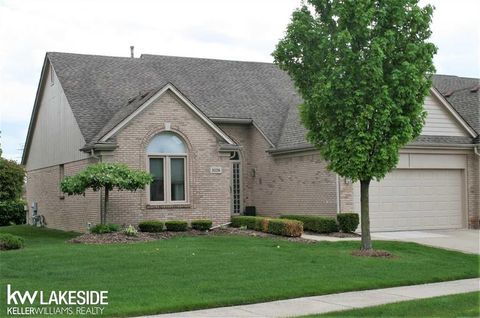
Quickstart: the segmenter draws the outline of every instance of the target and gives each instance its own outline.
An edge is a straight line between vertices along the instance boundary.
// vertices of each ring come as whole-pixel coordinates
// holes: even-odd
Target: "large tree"
[[[61,183],[61,190],[69,195],[74,195],[85,194],[86,189],[91,189],[95,191],[102,189],[104,190],[104,196],[103,207],[101,215],[101,223],[105,225],[107,218],[107,213],[109,197],[109,192],[114,189],[121,190],[135,191],[143,188],[152,181],[152,177],[148,172],[131,169],[125,165],[116,163],[98,163],[89,166],[84,170],[73,176],[67,176]]]
[[[22,224],[26,222],[26,215],[24,207],[26,204],[22,198],[23,190],[25,179],[25,172],[24,167],[20,165],[15,161],[6,159],[1,157],[2,153],[1,144],[0,147],[0,226],[12,224]]]
[[[423,108],[423,103],[431,85],[431,76],[434,72],[433,59],[437,47],[428,41],[431,34],[430,27],[433,9],[430,5],[420,7],[417,0],[307,0],[306,4],[294,11],[284,37],[278,44],[273,54],[276,63],[290,75],[303,100],[300,110],[302,122],[308,130],[307,139],[319,149],[332,171],[355,182],[360,180],[361,194],[361,217],[362,249],[372,250],[369,215],[369,186],[372,179],[380,180],[398,164],[399,149],[421,133],[426,114]]]

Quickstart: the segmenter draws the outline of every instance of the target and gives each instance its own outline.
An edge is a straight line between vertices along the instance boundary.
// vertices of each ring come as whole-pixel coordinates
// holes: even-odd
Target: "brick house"
[[[155,179],[145,190],[134,192],[111,192],[108,221],[121,224],[135,224],[148,219],[189,219],[210,218],[218,225],[228,222],[232,214],[242,214],[247,206],[255,206],[258,214],[274,216],[287,213],[334,216],[341,211],[359,211],[359,187],[327,170],[325,162],[305,139],[305,130],[299,121],[298,106],[301,101],[288,76],[273,64],[148,55],[137,58],[128,58],[59,53],[46,53],[22,160],[27,170],[27,200],[31,208],[35,204],[49,227],[67,230],[86,231],[89,225],[99,223],[102,193],[89,191],[83,196],[64,196],[58,186],[63,177],[77,173],[89,164],[101,161],[124,163],[133,168],[148,170]],[[401,150],[398,168],[380,182],[372,182],[371,197],[371,222],[373,230],[403,230],[477,227],[479,216],[480,165],[478,148],[480,125],[478,79],[436,75],[431,93],[424,101],[428,116],[421,136]]]

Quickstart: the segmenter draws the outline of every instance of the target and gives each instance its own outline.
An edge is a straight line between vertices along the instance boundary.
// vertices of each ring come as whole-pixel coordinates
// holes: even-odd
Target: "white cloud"
[[[46,51],[57,51],[118,56],[129,56],[129,45],[135,45],[136,56],[143,53],[244,60],[269,61],[276,42],[281,38],[294,8],[300,4],[300,0],[253,0],[235,1],[213,0],[163,0],[159,1],[79,0],[74,1],[56,0],[0,0],[0,83],[0,129],[5,130],[1,135],[18,140],[24,140],[32,106],[44,57]],[[480,2],[475,0],[426,0],[421,3],[432,3],[437,7],[432,28],[434,33],[432,39],[439,47],[439,52],[435,60],[438,72],[470,76],[479,76],[479,28],[477,18],[480,7]],[[4,152],[17,156],[17,145],[3,142]]]

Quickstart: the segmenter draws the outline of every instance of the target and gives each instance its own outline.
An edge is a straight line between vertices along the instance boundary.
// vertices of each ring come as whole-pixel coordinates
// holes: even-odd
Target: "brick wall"
[[[113,191],[110,196],[108,221],[120,224],[138,224],[141,220],[157,219],[164,220],[179,219],[188,220],[208,218],[219,224],[228,222],[230,218],[230,162],[228,153],[223,154],[218,151],[219,137],[178,99],[172,93],[166,93],[119,132],[116,138],[118,149],[101,157],[103,161],[120,162],[137,169],[146,169],[147,154],[145,150],[151,138],[165,129],[167,122],[173,131],[182,136],[188,145],[188,203],[180,206],[149,206],[146,191],[128,192]],[[306,214],[335,216],[337,210],[336,191],[336,175],[326,170],[326,162],[314,151],[285,155],[271,156],[265,151],[271,146],[253,125],[218,125],[241,146],[243,189],[243,206],[255,205],[259,214],[274,216],[282,214]],[[27,174],[27,199],[30,207],[33,202],[38,202],[39,214],[44,215],[49,227],[66,230],[85,231],[88,223],[95,224],[100,220],[101,193],[88,191],[85,196],[72,196],[63,198],[59,189],[60,175],[59,165],[30,171]],[[470,226],[478,226],[479,214],[479,158],[472,154],[467,157],[467,187],[469,220]],[[353,185],[340,177],[340,211],[353,211]],[[64,164],[65,176],[75,174],[94,161],[86,159]],[[209,173],[212,166],[223,168],[221,174]]]
[[[107,216],[107,221],[122,224],[137,224],[141,221],[153,219],[166,220],[178,219],[190,221],[194,219],[207,218],[212,219],[215,224],[227,223],[230,219],[230,174],[229,155],[218,153],[218,136],[185,105],[176,98],[174,94],[167,92],[119,132],[116,138],[118,148],[114,151],[112,156],[105,156],[103,160],[127,164],[130,168],[146,169],[146,148],[151,138],[165,129],[165,123],[170,123],[171,130],[182,136],[189,146],[188,157],[187,180],[189,180],[188,191],[189,203],[179,206],[148,206],[146,190],[141,190],[134,192],[112,192],[110,196],[109,214]],[[222,168],[222,174],[212,174],[209,169],[213,166]]]
[[[470,228],[479,228],[480,226],[479,222],[480,216],[480,170],[480,157],[473,154],[467,156],[467,187],[468,205],[467,209],[468,213],[468,224]]]
[[[302,214],[335,216],[337,208],[336,195],[336,175],[326,170],[326,162],[320,158],[319,152],[308,152],[289,155],[272,156],[265,151],[271,146],[254,126],[224,124],[220,127],[235,140],[242,144],[244,186],[243,184],[245,205],[253,205],[257,207],[257,212],[262,215],[277,216],[283,214]]]
[[[95,224],[99,223],[100,217],[100,192],[86,191],[85,196],[63,196],[59,188],[60,180],[60,166],[57,165],[49,167],[30,171],[27,172],[27,201],[30,208],[33,202],[37,202],[38,206],[38,213],[44,216],[48,227],[52,228],[82,232],[87,231],[87,223]],[[88,164],[94,162],[88,159],[72,162],[64,164],[64,176],[73,175],[84,169]],[[30,224],[31,209],[28,218]]]

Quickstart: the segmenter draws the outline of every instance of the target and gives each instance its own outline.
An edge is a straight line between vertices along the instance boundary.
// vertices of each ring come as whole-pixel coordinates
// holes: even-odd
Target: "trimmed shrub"
[[[164,229],[164,222],[159,221],[155,220],[148,220],[150,221],[146,221],[140,222],[138,226],[141,231],[144,232],[153,232],[151,233],[162,232]]]
[[[108,223],[110,224],[98,224],[89,229],[91,233],[100,234],[111,233],[119,231],[119,227],[120,228],[117,224]]]
[[[236,228],[245,227],[248,229],[257,231],[261,231],[266,232],[268,228],[268,218],[255,216],[233,216],[231,219],[231,226]]]
[[[24,224],[26,221],[26,212],[24,208],[25,202],[19,199],[17,200],[12,200],[0,201],[0,226],[4,226],[14,224]]]
[[[171,231],[178,232],[187,231],[188,227],[188,223],[185,221],[166,221],[165,224],[167,231]]]
[[[263,218],[258,220],[257,220],[255,224],[255,227],[257,231],[261,231],[267,233],[268,233],[269,229],[270,218]]]
[[[357,228],[359,224],[359,215],[355,213],[341,213],[337,215],[337,219],[339,227],[342,232],[347,233],[354,232]]]
[[[303,223],[299,221],[294,220],[282,219],[269,219],[268,224],[268,233],[284,236],[293,237],[298,237],[302,235],[303,231]]]
[[[239,228],[244,227],[248,229],[277,235],[297,237],[303,233],[303,223],[295,220],[277,219],[263,217],[243,216],[233,216],[231,226]]]
[[[6,233],[0,233],[0,250],[6,250],[19,249],[23,247],[24,245],[24,239],[18,236]]]
[[[329,217],[316,216],[296,215],[284,215],[280,218],[285,219],[296,220],[302,222],[304,230],[309,231],[320,233],[332,233],[338,231],[338,227],[335,218]]]
[[[247,216],[233,216],[231,219],[231,226],[233,227],[240,228],[241,226],[245,226],[248,228],[246,229],[256,230],[255,226],[258,221],[263,219],[263,217]]]
[[[202,219],[204,220],[195,220],[191,222],[191,227],[196,230],[203,231],[207,231],[211,228],[212,224],[212,221],[207,219]]]
[[[129,226],[123,229],[123,233],[128,236],[136,236],[138,232],[136,228],[134,226],[130,225]]]

